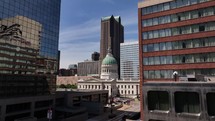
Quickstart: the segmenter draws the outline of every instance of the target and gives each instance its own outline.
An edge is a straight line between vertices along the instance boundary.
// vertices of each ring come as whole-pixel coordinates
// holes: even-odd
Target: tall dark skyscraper
[[[19,96],[23,96],[44,95],[49,94],[55,91],[56,74],[58,69],[58,46],[59,32],[60,6],[61,0],[0,0],[0,98]]]
[[[103,60],[105,57],[107,53],[108,48],[110,48],[112,49],[112,53],[115,58],[116,58],[118,65],[118,73],[120,76],[120,43],[123,43],[124,41],[124,28],[122,24],[121,25],[121,20],[120,16],[115,16],[111,15],[113,16],[103,17],[101,20],[101,32],[100,49],[100,60]]]

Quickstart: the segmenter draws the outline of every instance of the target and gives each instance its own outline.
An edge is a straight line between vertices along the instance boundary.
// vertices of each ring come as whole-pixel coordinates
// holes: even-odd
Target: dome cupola
[[[108,49],[108,52],[106,56],[103,60],[101,66],[101,79],[117,79],[118,77],[118,68],[116,59],[115,59],[111,53],[111,49]]]

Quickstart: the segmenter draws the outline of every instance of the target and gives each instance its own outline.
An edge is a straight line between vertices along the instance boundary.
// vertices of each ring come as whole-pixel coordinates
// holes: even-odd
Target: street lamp
[[[116,116],[117,115],[113,114],[113,105],[114,99],[112,90],[112,86],[111,88],[110,104],[111,106],[110,112],[111,114],[107,117],[112,118]]]
[[[176,71],[173,72],[174,81],[176,81],[178,74],[178,72]]]

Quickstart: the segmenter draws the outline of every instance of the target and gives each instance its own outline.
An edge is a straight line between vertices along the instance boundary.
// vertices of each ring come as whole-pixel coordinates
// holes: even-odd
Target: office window
[[[154,57],[149,57],[148,62],[149,65],[154,65]]]
[[[155,73],[155,78],[157,78],[157,79],[161,78],[161,75],[159,70],[156,70]]]
[[[159,17],[159,24],[163,24],[167,22],[165,22],[165,17],[163,16],[161,17]]]
[[[159,4],[158,7],[158,11],[163,11],[164,10],[163,5],[164,4]]]
[[[199,28],[199,32],[205,31],[205,25],[200,25]]]
[[[153,25],[158,25],[158,18],[153,18]]]
[[[165,74],[166,74],[165,77],[166,78],[170,78],[168,79],[173,78],[172,73],[173,75],[173,70],[167,70]]]
[[[154,79],[154,75],[155,75],[154,71],[149,71],[148,74],[148,78],[150,79]]]
[[[210,8],[203,9],[203,15],[206,16],[214,15],[214,8],[212,7],[208,7]]]
[[[172,64],[172,56],[166,56],[166,63],[168,64]]]
[[[183,5],[183,0],[177,0],[176,3],[177,7],[182,7]]]
[[[143,15],[147,14],[146,8],[142,8],[141,13],[142,11],[142,15]]]
[[[200,107],[199,94],[195,92],[175,92],[175,109],[177,113],[184,113],[182,112],[189,113],[199,113],[200,111]]]
[[[213,36],[212,38],[208,38],[208,45],[211,46],[215,46],[215,38]]]
[[[165,75],[166,71],[164,70],[160,70],[160,76],[161,78],[165,78]]]
[[[143,52],[147,52],[148,48],[147,50],[147,45],[143,45]]]
[[[193,45],[195,48],[200,47],[200,39],[195,39],[195,41],[193,41]]]
[[[147,32],[143,32],[142,35],[143,40],[144,39],[148,39],[148,33]]]
[[[153,12],[157,12],[158,11],[158,7],[159,6],[156,5],[152,6],[152,8]]]
[[[212,23],[207,23],[205,29],[206,31],[210,31],[215,30],[215,22],[210,22]]]
[[[160,63],[160,57],[154,57],[154,63],[155,65],[159,65]]]
[[[147,94],[148,106],[148,110],[161,110],[165,111],[169,110],[169,96],[168,92],[164,91],[149,91]]]
[[[160,49],[159,44],[157,43],[155,44],[154,45],[154,51],[159,51]]]
[[[185,62],[188,63],[194,63],[194,56],[192,55],[186,55],[186,58]]]
[[[174,1],[170,2],[170,5],[171,9],[177,8],[176,7],[176,3],[177,2]]]
[[[209,56],[209,61],[211,62],[215,62],[215,53],[210,53]]]
[[[160,43],[160,50],[166,50],[166,44],[164,43]]]
[[[148,79],[149,78],[148,71],[144,71],[144,79]]]
[[[148,44],[148,49],[147,47],[148,51],[149,52],[150,52],[154,51],[154,47],[153,44]]]
[[[146,20],[142,20],[142,26],[145,27],[147,26],[147,21]]]
[[[164,3],[164,10],[169,10],[170,8],[170,3],[168,2],[166,3]]]
[[[161,56],[160,58],[161,64],[167,64],[167,61],[166,56]]]
[[[171,36],[171,29],[165,29],[165,36]]]
[[[172,42],[167,42],[166,45],[166,49],[168,50],[172,50]]]
[[[177,22],[178,20],[178,16],[176,14],[172,14],[171,17],[172,22]]]
[[[174,28],[173,27],[172,32],[173,37],[175,35],[179,35],[180,34],[179,29],[180,28]]]
[[[144,58],[143,61],[144,66],[145,65],[149,65],[148,58]]]
[[[195,11],[191,11],[191,18],[194,19],[199,17],[199,15],[198,11],[194,10]]]
[[[153,36],[154,38],[158,38],[159,37],[159,33],[156,29],[156,31],[153,31]]]
[[[198,0],[190,0],[190,4],[197,4],[198,2]]]
[[[207,111],[209,116],[215,116],[215,102],[214,104],[215,100],[215,93],[213,92],[214,93],[211,92],[206,94],[207,106],[207,110],[209,111]]]
[[[151,39],[153,38],[153,33],[154,32],[150,31],[148,33],[148,38]]]

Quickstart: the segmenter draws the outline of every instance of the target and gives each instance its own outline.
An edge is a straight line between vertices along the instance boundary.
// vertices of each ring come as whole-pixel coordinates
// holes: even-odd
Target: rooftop
[[[104,21],[109,20],[112,16],[114,17],[117,22],[121,21],[120,20],[120,16],[113,16],[114,15],[111,16],[102,17],[101,20]]]
[[[173,1],[174,0],[139,0],[138,7],[139,8],[141,8],[151,6],[162,3]]]

